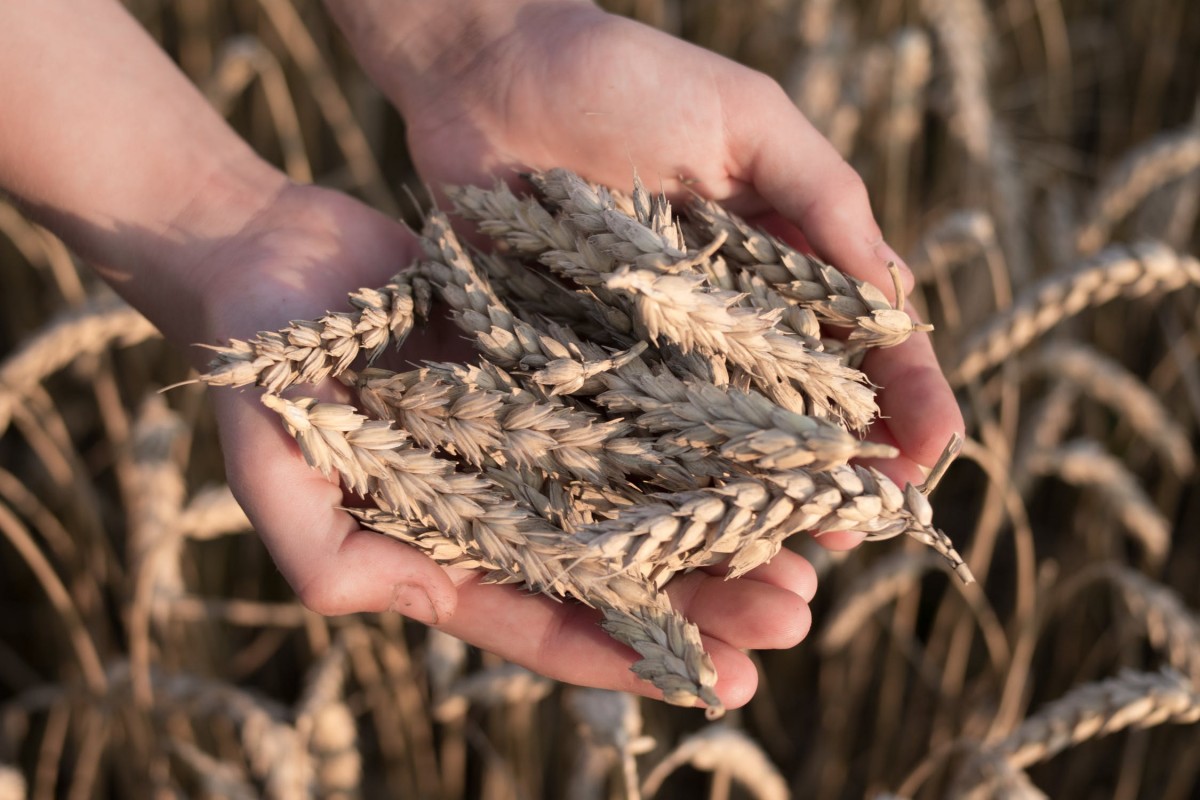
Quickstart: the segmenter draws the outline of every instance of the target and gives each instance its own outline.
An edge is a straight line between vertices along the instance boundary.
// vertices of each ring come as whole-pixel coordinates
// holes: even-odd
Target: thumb
[[[229,484],[280,570],[307,609],[328,616],[360,612],[395,611],[427,624],[443,624],[453,615],[457,604],[457,590],[444,569],[414,548],[363,528],[347,513],[337,509],[344,502],[341,490],[305,463],[295,442],[286,434],[275,414],[258,403],[257,392],[221,391],[214,396]]]

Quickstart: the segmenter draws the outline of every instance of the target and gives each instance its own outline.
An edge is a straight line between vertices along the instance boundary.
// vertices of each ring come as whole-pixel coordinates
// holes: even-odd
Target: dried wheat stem
[[[1114,246],[1085,261],[1068,274],[1051,277],[1033,286],[1018,297],[1012,308],[992,320],[989,325],[966,344],[964,354],[950,376],[952,384],[961,385],[976,378],[989,368],[1000,363],[1064,320],[1088,308],[1101,305],[1119,297],[1134,298],[1157,292],[1172,292],[1188,286],[1200,286],[1200,262],[1195,257],[1177,253],[1157,243],[1140,243],[1128,247]]]
[[[324,798],[349,798],[359,795],[362,778],[362,758],[358,748],[358,735],[356,721],[345,700],[345,686],[347,659],[344,639],[339,638],[309,670],[304,682],[304,687],[294,713],[296,730],[307,748],[313,763],[317,796]]]
[[[248,341],[232,340],[228,346],[210,348],[218,354],[200,381],[210,385],[238,387],[255,384],[275,394],[296,383],[316,383],[341,374],[362,354],[370,363],[379,356],[391,341],[398,347],[412,330],[415,312],[424,312],[427,301],[419,285],[414,286],[414,274],[411,270],[397,275],[387,284],[377,289],[361,289],[349,295],[353,312],[331,312],[314,321],[297,321],[277,331],[260,333]]]
[[[928,572],[937,568],[938,561],[928,552],[912,553],[901,551],[880,561],[859,577],[842,592],[835,607],[829,612],[819,642],[822,653],[829,654],[842,650],[858,631],[862,629],[875,612],[909,590]]]
[[[1200,132],[1193,125],[1181,130],[1162,133],[1131,150],[1107,174],[1093,196],[1088,213],[1077,234],[1077,248],[1084,254],[1095,252],[1108,241],[1112,230],[1124,217],[1153,191],[1200,168]]]
[[[1143,673],[1128,671],[1115,678],[1080,686],[1025,720],[1011,735],[989,747],[985,754],[1003,758],[1016,769],[1023,769],[1049,759],[1062,751],[1083,741],[1108,735],[1127,728],[1143,729],[1167,723],[1192,724],[1200,720],[1200,694],[1185,677],[1170,668],[1157,672]]]

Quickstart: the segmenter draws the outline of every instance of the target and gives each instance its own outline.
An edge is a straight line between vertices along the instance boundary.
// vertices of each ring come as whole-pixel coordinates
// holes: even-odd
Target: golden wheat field
[[[320,617],[300,605],[226,487],[208,394],[183,357],[53,237],[0,197],[0,798],[396,798],[493,800],[675,798],[1200,798],[1200,317],[1200,4],[1186,0],[1120,3],[1079,0],[610,0],[603,5],[772,75],[865,180],[884,233],[918,278],[911,300],[935,327],[931,337],[968,422],[963,449],[930,496],[936,526],[947,534],[977,582],[963,583],[949,562],[908,536],[833,554],[802,535],[786,540],[818,569],[811,635],[794,649],[755,653],[761,683],[754,700],[713,723],[699,710],[559,684],[393,614]],[[426,196],[406,153],[403,122],[365,78],[318,0],[127,0],[126,5],[241,135],[294,180],[339,188],[419,227],[413,196]]]

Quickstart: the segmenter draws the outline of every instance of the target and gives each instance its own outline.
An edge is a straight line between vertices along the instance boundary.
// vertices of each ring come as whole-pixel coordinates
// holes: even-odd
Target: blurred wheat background
[[[1200,4],[1183,0],[1124,3],[1076,0],[747,0],[612,0],[607,6],[772,74],[864,177],[886,236],[918,274],[917,302],[937,327],[933,339],[968,417],[968,443],[933,498],[937,520],[964,553],[980,584],[963,587],[913,542],[868,546],[839,558],[794,540],[821,573],[811,638],[792,651],[760,653],[762,687],[750,706],[714,726],[699,713],[604,693],[564,688],[391,615],[321,619],[298,606],[226,489],[202,387],[156,390],[188,377],[187,364],[52,237],[0,202],[0,798],[185,797],[355,798],[920,797],[1193,798],[1200,788],[1200,493],[1194,469],[1200,409],[1200,225]],[[341,188],[394,215],[404,186],[419,187],[405,152],[402,122],[362,76],[317,0],[130,0],[129,7],[244,137],[296,179]]]

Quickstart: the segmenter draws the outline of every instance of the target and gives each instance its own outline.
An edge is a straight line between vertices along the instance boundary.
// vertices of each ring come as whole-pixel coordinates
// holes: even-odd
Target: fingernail
[[[396,584],[393,590],[390,610],[401,614],[416,621],[429,625],[437,625],[439,621],[439,615],[427,592],[419,585],[408,583]]]
[[[900,272],[901,280],[905,295],[911,291],[915,282],[912,271],[904,261],[884,240],[874,247],[874,254],[885,264],[889,262],[894,263]]]

